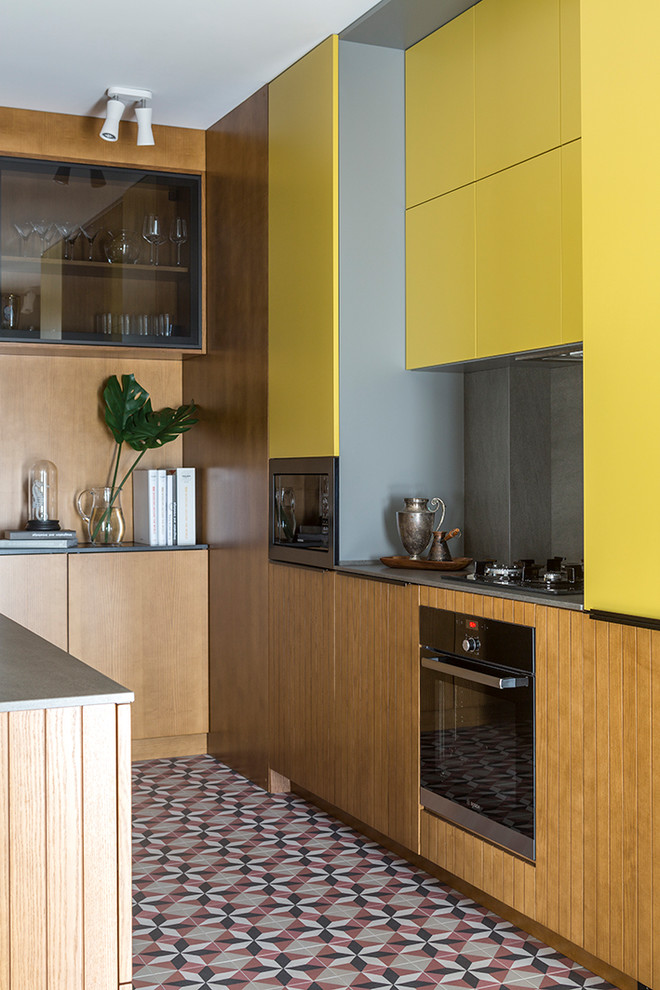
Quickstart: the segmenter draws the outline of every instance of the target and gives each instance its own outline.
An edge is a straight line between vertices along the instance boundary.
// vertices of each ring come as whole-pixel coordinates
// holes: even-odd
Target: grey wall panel
[[[396,529],[395,512],[403,506],[402,498],[410,495],[441,496],[448,505],[447,526],[463,526],[463,375],[405,372],[405,230],[404,55],[396,50],[341,41],[339,66],[340,120],[339,145],[340,348],[339,361],[340,427],[340,560],[364,560],[403,552]],[[460,544],[451,545],[456,556],[461,550]]]

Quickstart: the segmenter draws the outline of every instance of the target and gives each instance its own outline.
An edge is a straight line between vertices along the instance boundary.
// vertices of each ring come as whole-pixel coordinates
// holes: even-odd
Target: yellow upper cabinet
[[[562,144],[576,139],[581,136],[580,53],[580,0],[560,0],[561,98],[561,108],[560,135]]]
[[[338,452],[338,39],[333,35],[275,79],[269,86],[269,420],[271,457],[336,456]]]
[[[474,28],[475,12],[473,7],[409,49],[406,54],[406,201],[409,208],[474,180]]]
[[[581,341],[583,336],[582,299],[582,194],[581,171],[581,140],[577,140],[561,147],[562,195],[562,320],[561,343]]]
[[[560,0],[482,0],[475,7],[475,40],[476,178],[481,178],[558,146],[560,142]]]
[[[475,358],[475,184],[470,184],[406,211],[406,367],[417,368],[468,360]]]
[[[477,356],[482,357],[545,347],[561,343],[561,267],[562,259],[561,148],[542,155],[476,183]]]

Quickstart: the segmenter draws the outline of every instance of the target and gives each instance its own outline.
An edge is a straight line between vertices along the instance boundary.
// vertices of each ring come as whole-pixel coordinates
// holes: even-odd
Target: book
[[[135,543],[151,546],[158,546],[158,471],[154,469],[138,469],[133,472],[133,539]]]
[[[12,550],[26,549],[38,551],[42,552],[54,549],[65,549],[79,545],[76,537],[70,538],[51,539],[47,541],[36,541],[29,539],[24,540],[15,538],[13,539],[0,539],[0,549],[14,549]]]
[[[53,540],[68,539],[77,539],[77,534],[75,530],[51,530],[47,531],[29,530],[20,530],[16,531],[5,531],[5,538],[9,540],[27,540],[49,542]]]
[[[167,545],[167,507],[166,484],[166,473],[165,469],[157,469],[157,497],[158,501],[157,510],[157,545],[162,546]]]
[[[166,545],[171,546],[176,544],[176,469],[168,469],[166,472]]]
[[[176,546],[191,546],[196,544],[196,537],[195,468],[176,468]]]

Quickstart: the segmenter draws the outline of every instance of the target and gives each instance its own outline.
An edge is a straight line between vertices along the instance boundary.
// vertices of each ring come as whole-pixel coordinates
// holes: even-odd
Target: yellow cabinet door
[[[411,369],[469,360],[475,357],[475,183],[408,210],[406,216],[406,366]]]
[[[406,51],[406,206],[413,206],[473,181],[474,174],[474,7]]]
[[[476,183],[477,357],[531,350],[561,343],[561,252],[562,236],[561,213],[561,150],[557,149]]]
[[[583,334],[582,305],[582,199],[581,176],[581,141],[577,140],[561,147],[562,194],[562,343],[582,340]]]
[[[332,36],[274,80],[269,86],[269,420],[271,457],[332,456],[338,455],[338,39]]]
[[[558,146],[560,142],[560,29],[559,0],[483,0],[475,6],[475,87],[476,177],[481,178]]]
[[[580,92],[581,82],[580,59],[580,0],[560,0],[560,38],[561,104],[560,108],[561,118],[560,131],[562,144],[572,141],[581,136],[581,96]]]

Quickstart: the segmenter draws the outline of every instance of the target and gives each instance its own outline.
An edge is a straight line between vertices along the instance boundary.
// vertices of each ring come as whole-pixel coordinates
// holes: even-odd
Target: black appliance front
[[[338,533],[337,516],[338,494],[338,458],[330,457],[271,459],[269,473],[269,556],[271,560],[328,568],[332,568],[338,559]]]
[[[420,729],[420,798],[422,806],[446,819],[533,861],[535,857],[535,822],[534,629],[513,624],[423,607],[421,611]]]

